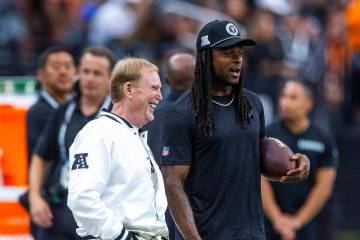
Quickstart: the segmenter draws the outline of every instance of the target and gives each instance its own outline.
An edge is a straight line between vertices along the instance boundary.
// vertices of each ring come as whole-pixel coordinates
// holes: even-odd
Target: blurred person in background
[[[251,10],[249,5],[248,0],[223,0],[225,1],[220,1],[222,5],[220,8],[226,14],[238,23],[244,26],[247,26],[251,15]]]
[[[298,11],[294,11],[286,15],[282,16],[277,29],[277,33],[284,51],[284,55],[287,65],[298,71],[301,76],[307,80],[315,83],[319,82],[322,72],[323,74],[322,54],[322,50],[324,39],[321,26],[308,17],[302,15]]]
[[[327,107],[330,112],[335,112],[339,110],[343,102],[346,79],[348,76],[347,69],[348,71],[348,46],[345,44],[347,40],[346,22],[345,15],[343,11],[333,12],[329,17],[329,20],[327,25],[326,38],[324,53],[324,64],[325,70],[323,83],[324,89],[324,95]]]
[[[191,18],[179,14],[169,13],[165,13],[163,8],[167,8],[166,6],[171,4],[172,0],[166,3],[146,0],[138,1],[132,1],[128,0],[127,6],[135,16],[136,20],[133,27],[129,33],[110,36],[106,42],[106,46],[113,50],[117,55],[122,56],[130,55],[135,56],[140,56],[150,60],[160,66],[160,69],[163,63],[175,52],[187,51],[193,48],[194,34],[197,31],[198,23]],[[165,87],[166,83],[162,83]],[[167,89],[162,89],[163,92]]]
[[[38,239],[42,240],[73,239],[81,239],[76,233],[77,226],[73,217],[66,204],[68,183],[69,179],[69,171],[68,150],[76,135],[86,123],[98,116],[101,109],[110,107],[111,101],[108,95],[110,84],[110,77],[113,65],[115,60],[113,54],[107,49],[100,47],[87,47],[83,52],[80,60],[79,69],[79,81],[77,87],[77,96],[66,104],[60,107],[55,111],[45,129],[41,141],[38,142],[33,154],[30,169],[29,197],[31,217],[34,223],[41,228]]]
[[[26,22],[22,18],[18,8],[18,1],[8,0],[1,0],[0,3],[0,64],[0,75],[5,75],[9,76],[14,75],[19,75],[24,73],[22,67],[21,62],[21,58],[23,54],[23,49],[24,39],[26,36],[28,30],[26,28]]]
[[[70,99],[73,86],[75,82],[76,70],[74,59],[72,55],[67,48],[59,47],[51,47],[42,53],[39,60],[39,66],[37,72],[37,78],[42,87],[37,102],[28,109],[27,116],[27,149],[29,164],[31,159],[32,154],[38,140],[46,124],[47,124],[53,112],[62,104],[63,104]]]
[[[162,27],[159,19],[161,19],[162,15],[159,11],[158,6],[151,0],[127,0],[123,1],[115,0],[111,0],[100,6],[93,19],[90,24],[89,41],[100,43],[108,47],[118,56],[140,56],[156,63],[161,62],[163,48],[167,48],[168,41],[164,44],[163,36],[167,34]],[[116,23],[123,22],[120,28]],[[105,29],[104,30],[103,25],[110,26]],[[164,25],[167,21],[163,21]]]
[[[297,7],[302,14],[311,18],[319,24],[321,25],[321,28],[325,28],[325,25],[327,21],[328,15],[328,11],[329,11],[332,6],[328,6],[331,5],[328,0],[303,0],[301,1],[295,1],[295,4],[297,4]]]
[[[138,1],[126,0],[108,0],[99,5],[97,9],[89,23],[88,41],[90,44],[94,44],[105,45],[107,42],[116,37],[121,38],[126,37],[132,33],[136,27],[137,17],[135,13],[130,6],[132,4],[141,4],[142,0]],[[118,24],[120,21],[122,24]],[[104,26],[108,26],[105,29]]]
[[[27,1],[18,1],[20,13],[23,18],[27,28],[27,36],[24,37],[24,43],[22,59],[23,60],[22,64],[25,72],[32,72],[36,66],[33,64],[40,53],[51,46],[58,45],[62,45],[68,47],[76,57],[80,54],[79,49],[81,50],[85,41],[83,32],[85,29],[82,21],[80,12],[82,1],[78,0],[59,0],[55,1],[49,0],[29,0]]]
[[[195,58],[192,54],[186,53],[176,53],[169,58],[166,65],[166,72],[167,76],[166,81],[169,86],[170,91],[168,95],[163,99],[157,107],[155,111],[155,119],[144,126],[144,129],[147,129],[149,131],[148,136],[148,143],[154,155],[154,157],[159,166],[161,166],[161,134],[164,118],[165,113],[170,107],[185,91],[190,89],[192,84],[194,80],[195,62]]]
[[[167,77],[166,81],[169,86],[170,91],[168,95],[163,99],[157,107],[154,114],[155,115],[155,119],[144,126],[144,130],[148,130],[148,144],[154,155],[154,157],[158,165],[161,166],[161,140],[163,124],[165,120],[165,114],[171,106],[185,91],[190,89],[192,84],[194,80],[195,70],[195,64],[196,60],[194,55],[186,53],[178,53],[171,56],[168,60],[166,67],[166,71]],[[165,215],[168,228],[169,232],[169,239],[175,239],[175,224],[168,209]]]
[[[30,160],[37,142],[50,118],[55,111],[59,106],[69,100],[75,81],[76,69],[74,60],[72,55],[66,48],[60,47],[51,47],[42,53],[39,60],[39,64],[37,72],[37,78],[41,85],[41,90],[37,102],[32,105],[27,112],[26,118],[27,140],[27,146],[28,164],[30,165]],[[28,192],[20,197],[20,201],[25,208],[29,211]],[[37,227],[31,222],[31,233],[37,240]]]
[[[338,162],[338,153],[331,135],[325,132],[309,119],[309,113],[313,105],[313,99],[312,92],[308,86],[298,81],[293,80],[285,81],[279,97],[279,112],[281,121],[270,125],[266,130],[268,136],[277,138],[285,143],[295,152],[302,152],[309,156],[311,167],[308,179],[302,182],[290,184],[283,184],[275,182],[270,182],[264,178],[261,181],[263,209],[268,220],[265,225],[267,239],[272,240],[318,240],[318,227],[317,216],[330,197],[332,193],[336,175],[336,170]]]
[[[324,70],[321,81],[318,87],[319,91],[318,106],[322,106],[322,110],[326,115],[318,123],[322,126],[326,126],[327,130],[334,135],[340,147],[342,142],[343,134],[347,132],[344,128],[349,129],[344,124],[352,118],[349,104],[351,96],[350,92],[351,88],[348,80],[349,76],[349,60],[348,47],[346,43],[347,39],[346,18],[343,10],[339,10],[329,13],[325,31],[325,40],[323,54],[323,58]],[[334,193],[320,212],[317,217],[318,227],[318,239],[335,240],[337,236],[339,226],[342,221],[343,214],[340,210],[342,197],[338,190]],[[339,174],[338,182],[341,181],[341,174]],[[339,165],[344,167],[343,162]],[[342,171],[339,169],[339,173]]]
[[[359,15],[360,7],[360,1],[356,0],[350,0],[349,4],[345,10],[346,16],[347,34],[347,38],[349,54],[349,67],[350,71],[349,88],[350,99],[349,104],[350,110],[353,116],[351,120],[353,123],[358,124],[360,121],[360,66],[360,13]]]
[[[251,79],[251,81],[245,81],[244,86],[255,92],[259,95],[264,106],[266,125],[272,122],[274,115],[275,117],[276,101],[282,80],[283,82],[283,70],[285,66],[284,59],[284,54],[282,46],[276,32],[276,23],[274,14],[268,11],[262,10],[256,10],[254,13],[249,24],[249,36],[250,36],[257,40],[257,44],[256,48],[249,49],[247,54],[246,65],[247,70],[245,75],[247,79]]]

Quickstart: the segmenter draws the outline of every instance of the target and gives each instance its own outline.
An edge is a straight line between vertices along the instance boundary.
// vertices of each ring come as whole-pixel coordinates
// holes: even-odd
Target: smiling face
[[[213,62],[213,66],[215,77],[215,84],[225,86],[223,87],[229,86],[233,86],[238,84],[240,79],[240,74],[242,69],[243,57],[243,47],[235,46],[230,48],[214,48],[212,51]]]
[[[136,120],[137,126],[143,126],[148,122],[154,120],[154,112],[157,105],[162,99],[162,95],[160,90],[161,88],[161,83],[160,78],[157,72],[145,69],[141,71],[141,76],[138,80],[131,83],[132,87],[132,100],[131,104],[132,108],[132,112],[134,113]]]

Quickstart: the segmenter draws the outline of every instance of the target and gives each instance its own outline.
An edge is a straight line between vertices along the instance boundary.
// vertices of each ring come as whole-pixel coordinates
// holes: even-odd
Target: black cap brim
[[[256,45],[256,43],[254,40],[247,38],[234,37],[221,42],[213,45],[210,47],[215,48],[226,48],[234,46],[249,46]]]

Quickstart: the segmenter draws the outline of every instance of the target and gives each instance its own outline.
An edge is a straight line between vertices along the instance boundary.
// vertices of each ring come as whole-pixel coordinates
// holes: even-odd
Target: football
[[[261,170],[263,175],[270,180],[275,181],[279,181],[281,177],[286,175],[287,172],[296,168],[295,162],[290,160],[290,159],[293,154],[292,150],[284,143],[278,139],[270,137],[261,140],[260,144],[261,160]]]

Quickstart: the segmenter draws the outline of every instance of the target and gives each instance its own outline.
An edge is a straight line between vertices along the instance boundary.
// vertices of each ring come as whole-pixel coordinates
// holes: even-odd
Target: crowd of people
[[[150,60],[160,66],[160,73],[163,77],[165,60],[173,53],[180,51],[194,53],[196,35],[200,27],[210,20],[229,18],[241,25],[241,31],[246,31],[248,35],[257,40],[258,45],[246,56],[247,80],[245,86],[258,93],[271,113],[276,112],[276,100],[282,80],[298,74],[312,85],[321,96],[316,95],[317,101],[327,110],[315,111],[318,119],[330,128],[339,122],[338,112],[344,110],[350,113],[345,115],[348,121],[359,118],[359,104],[358,83],[354,80],[359,74],[358,62],[360,45],[360,38],[357,29],[360,21],[356,14],[359,8],[358,1],[321,0],[311,1],[283,0],[279,1],[261,0],[173,0],[169,1],[149,0],[113,0],[81,1],[77,0],[47,1],[14,1],[6,0],[1,2],[0,32],[0,71],[0,75],[33,75],[38,57],[42,51],[53,45],[63,45],[68,47],[78,60],[82,49],[89,45],[99,45],[106,46],[119,56],[140,56]],[[324,120],[324,111],[331,115],[331,119]],[[267,121],[272,122],[272,114]]]
[[[30,171],[30,192],[21,198],[32,217],[32,234],[37,239],[79,239],[95,237],[102,239],[161,239],[170,234],[170,239],[265,239],[329,239],[336,235],[333,209],[338,203],[331,198],[338,168],[343,158],[336,147],[348,126],[357,126],[360,120],[359,75],[360,35],[359,1],[213,0],[162,0],[32,1],[7,1],[0,2],[0,25],[8,27],[0,29],[0,75],[36,75],[41,87],[39,99],[30,109],[27,116]],[[265,135],[279,138],[297,152],[305,154],[296,155],[297,169],[281,181],[303,181],[295,184],[272,183],[260,178],[259,152],[254,150]],[[139,168],[127,165],[140,159],[144,166]],[[311,168],[307,170],[306,155],[310,158]],[[115,135],[129,135],[124,142]],[[123,202],[124,206],[115,206],[114,201]],[[155,204],[145,205],[133,199]],[[144,177],[134,181],[138,173]],[[83,126],[92,121],[92,128]],[[127,168],[123,176],[116,176]],[[49,122],[45,130],[43,122]],[[166,196],[169,207],[166,212]],[[266,217],[263,224],[263,209]],[[118,151],[111,150],[118,145]]]

